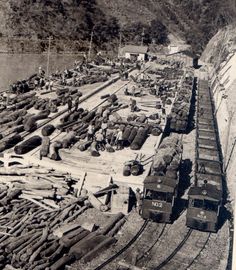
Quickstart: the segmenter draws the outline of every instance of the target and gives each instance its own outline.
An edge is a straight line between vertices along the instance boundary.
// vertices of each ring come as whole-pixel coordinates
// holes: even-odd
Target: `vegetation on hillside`
[[[144,45],[152,42],[164,44],[168,42],[168,32],[170,32],[192,45],[194,52],[201,52],[209,40],[216,32],[219,28],[232,21],[235,12],[232,0],[158,0],[56,0],[4,0],[1,4],[2,9],[0,16],[2,23],[0,36],[7,39],[8,45],[14,47],[14,39],[18,38],[22,39],[21,43],[16,41],[16,50],[33,50],[42,51],[46,50],[48,45],[47,38],[53,36],[52,48],[58,51],[66,49],[73,50],[82,50],[87,49],[91,36],[92,31],[94,45],[101,49],[111,49],[119,45],[120,33],[122,34],[122,43],[129,43],[131,42],[140,43],[143,37]],[[8,29],[3,32],[3,26]]]

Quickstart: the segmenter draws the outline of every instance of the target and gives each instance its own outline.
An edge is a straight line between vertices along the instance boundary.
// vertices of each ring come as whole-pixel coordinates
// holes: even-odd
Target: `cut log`
[[[5,150],[14,146],[22,140],[22,137],[18,134],[13,134],[12,136],[2,140],[1,142],[0,140],[0,152],[4,151]]]
[[[50,145],[49,154],[49,158],[56,161],[61,160],[59,153],[59,149],[62,148],[62,143],[58,141],[56,141],[51,144]]]
[[[121,220],[124,216],[124,214],[120,212],[121,213],[119,213],[115,215],[110,218],[105,226],[101,229],[99,229],[99,233],[104,235],[108,233],[115,225],[115,224]]]
[[[130,148],[133,150],[137,150],[141,149],[141,148],[145,141],[148,135],[148,131],[147,128],[140,128],[137,133],[137,134],[134,139],[132,143],[131,144]]]
[[[49,153],[50,143],[50,138],[45,136],[42,138],[42,143],[41,147],[40,152],[41,157],[47,157]]]
[[[42,140],[43,139],[39,136],[36,135],[32,137],[25,141],[19,145],[17,145],[14,149],[15,153],[20,155],[25,154],[32,150],[41,145]]]
[[[42,129],[42,135],[45,136],[50,136],[55,130],[55,129],[54,125],[49,124],[49,125],[44,126]]]
[[[108,248],[117,241],[116,240],[116,239],[112,237],[109,237],[97,245],[90,251],[87,253],[86,254],[82,259],[83,262],[86,263],[97,257],[100,254]]]

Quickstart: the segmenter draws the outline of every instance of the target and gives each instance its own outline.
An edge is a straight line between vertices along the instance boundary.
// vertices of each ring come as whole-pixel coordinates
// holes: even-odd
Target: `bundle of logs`
[[[7,94],[3,95],[3,103],[1,107],[2,109],[0,112],[0,151],[3,151],[8,148],[13,146],[20,141],[18,136],[16,141],[15,139],[16,135],[20,134],[25,131],[30,132],[37,128],[37,121],[43,119],[47,119],[50,113],[58,113],[58,107],[61,106],[66,105],[69,97],[71,97],[73,101],[78,97],[82,97],[82,93],[76,89],[73,88],[71,89],[63,87],[56,90],[57,97],[53,99],[47,98],[42,98],[38,95],[36,95],[36,91],[29,92],[16,95],[14,94],[9,95]],[[107,76],[100,68],[96,68],[91,73],[95,77],[88,75],[87,82],[85,79],[84,84],[89,83],[93,83],[99,81],[103,81],[107,80]],[[39,110],[42,111],[38,114],[32,114],[27,111],[31,109]],[[70,121],[76,120],[78,114],[71,117]]]
[[[183,82],[180,90],[179,90],[171,111],[170,115],[168,117],[169,129],[170,131],[179,132],[186,132],[187,129],[189,124],[189,117],[192,98],[193,86],[193,82],[194,78],[192,73],[190,77],[185,77],[184,82]]]
[[[82,86],[87,84],[91,84],[100,82],[104,82],[108,80],[108,75],[112,74],[98,68],[91,68],[83,71],[74,70],[70,70],[69,73],[70,73],[69,76],[66,76],[66,80],[61,80],[60,83],[61,85],[72,86],[77,86],[75,87]]]
[[[167,178],[177,179],[178,175],[179,167],[181,163],[182,154],[183,146],[181,141],[178,135],[177,134],[173,134],[170,136],[165,138],[157,150],[156,153],[153,158],[153,161],[151,169],[151,175],[155,175],[164,176],[169,177]]]
[[[87,197],[79,197],[72,200],[58,209],[52,210],[46,209],[35,203],[27,198],[21,199],[20,196],[21,192],[19,189],[7,190],[4,186],[0,186],[0,211],[1,215],[0,220],[0,245],[1,249],[0,262],[0,268],[3,269],[7,264],[19,269],[46,270],[44,269],[53,270],[65,269],[65,266],[75,261],[82,260],[84,264],[90,261],[117,241],[114,236],[125,222],[125,216],[120,213],[109,218],[107,223],[102,227],[92,226],[91,229],[81,226],[81,223],[77,220],[83,212],[87,210],[90,206],[89,202]]]
[[[79,190],[75,189],[79,179],[73,178],[69,175],[65,173],[59,173],[47,169],[43,169],[36,167],[27,166],[21,165],[13,165],[9,168],[1,168],[0,173],[1,178],[0,183],[8,189],[8,187],[21,190],[21,198],[26,198],[31,200],[35,203],[46,209],[52,210],[59,208],[58,204],[59,205],[71,199],[71,196],[75,196]],[[34,173],[32,176],[32,169]]]

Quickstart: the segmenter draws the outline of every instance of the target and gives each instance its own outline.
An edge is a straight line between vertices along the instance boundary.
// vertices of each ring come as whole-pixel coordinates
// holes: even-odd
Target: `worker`
[[[53,90],[54,82],[53,80],[50,80],[49,85],[49,90],[52,91]]]
[[[132,86],[131,93],[131,94],[134,98],[135,94],[135,90],[136,90],[135,86]]]
[[[104,112],[103,111],[102,117],[106,119],[110,119],[109,118],[110,111],[108,107]]]
[[[88,127],[87,138],[89,142],[90,140],[93,141],[94,131],[94,123],[91,123]]]
[[[49,85],[50,85],[49,81],[46,81],[45,84],[45,89],[48,90],[49,89]]]
[[[125,95],[129,95],[128,86],[126,85],[124,89],[124,93]]]
[[[39,76],[44,77],[45,73],[45,72],[40,65],[39,69],[39,73],[38,71],[39,75]]]
[[[106,132],[108,127],[107,120],[108,119],[104,118],[102,124],[101,125],[102,133],[105,137],[106,136]]]
[[[68,112],[71,112],[72,106],[72,99],[70,96],[67,101],[68,108]]]
[[[78,95],[75,100],[74,106],[74,110],[77,111],[78,111],[79,102],[80,98]]]
[[[106,137],[106,142],[110,145],[112,145],[113,141],[112,143],[113,135],[114,131],[111,129],[107,129],[106,131],[106,135],[105,139]]]
[[[136,111],[137,107],[136,105],[137,103],[135,102],[137,101],[131,98],[130,99],[130,104],[131,112],[132,112]]]
[[[142,205],[142,194],[139,188],[137,188],[135,193],[136,201],[136,211],[140,214],[141,209]]]
[[[104,136],[101,132],[97,132],[95,137],[96,143],[97,141],[97,146],[98,150],[104,151],[105,150],[104,143],[105,143]]]
[[[140,76],[141,81],[143,81],[145,79],[144,74],[145,73],[141,73]]]
[[[120,129],[119,128],[116,138],[116,143],[115,141],[116,146],[116,150],[120,150],[123,149],[123,131]]]

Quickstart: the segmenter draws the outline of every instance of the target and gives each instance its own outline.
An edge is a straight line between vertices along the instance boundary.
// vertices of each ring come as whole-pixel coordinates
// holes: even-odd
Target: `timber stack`
[[[168,115],[169,127],[169,131],[179,132],[181,133],[186,132],[188,128],[190,123],[189,122],[190,111],[192,100],[193,91],[194,83],[194,77],[193,72],[189,71],[185,77],[181,85],[181,89],[178,91],[177,96],[173,105],[172,110],[169,116]]]

